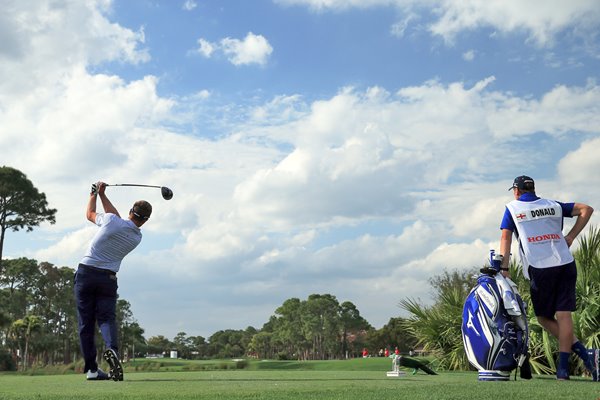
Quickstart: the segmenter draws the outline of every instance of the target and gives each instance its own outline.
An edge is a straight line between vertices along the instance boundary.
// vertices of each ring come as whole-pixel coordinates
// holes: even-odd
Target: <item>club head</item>
[[[173,195],[173,194],[172,190],[166,187],[161,187],[161,192],[162,196],[165,200],[169,200],[172,199]]]

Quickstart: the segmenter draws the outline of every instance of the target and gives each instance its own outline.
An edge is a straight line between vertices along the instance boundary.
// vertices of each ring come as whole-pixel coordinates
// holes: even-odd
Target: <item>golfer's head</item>
[[[140,200],[135,202],[130,211],[130,218],[139,226],[146,222],[150,217],[152,213],[152,208],[151,204],[144,200]]]

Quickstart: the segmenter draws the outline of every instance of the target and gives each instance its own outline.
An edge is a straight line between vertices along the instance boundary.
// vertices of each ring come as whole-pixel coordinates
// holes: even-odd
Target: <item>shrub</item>
[[[6,350],[2,349],[0,349],[0,371],[16,371],[16,365],[11,355]]]

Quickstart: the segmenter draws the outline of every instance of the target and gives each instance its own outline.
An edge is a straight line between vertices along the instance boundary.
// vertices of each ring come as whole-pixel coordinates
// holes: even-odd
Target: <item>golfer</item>
[[[534,180],[526,175],[515,178],[513,184],[509,190],[513,190],[514,200],[507,204],[504,216],[500,227],[502,231],[500,249],[503,258],[501,268],[503,275],[507,277],[513,231],[518,240],[524,276],[530,280],[530,291],[533,308],[538,321],[543,328],[559,340],[559,356],[557,366],[557,380],[569,380],[569,358],[572,351],[580,357],[591,374],[594,381],[598,381],[598,349],[592,349],[588,351],[574,335],[572,313],[576,308],[576,289],[577,271],[575,261],[569,249],[575,239],[588,222],[593,212],[593,208],[583,203],[563,203],[538,197],[535,192]],[[563,236],[563,217],[578,217],[567,235]]]
[[[123,371],[119,359],[118,341],[116,320],[117,284],[117,273],[123,258],[139,244],[142,238],[140,227],[148,220],[152,212],[152,207],[147,201],[137,201],[129,211],[128,219],[122,219],[116,209],[105,194],[106,183],[100,182],[92,186],[86,214],[87,219],[100,227],[90,244],[76,271],[74,291],[77,308],[80,344],[85,363],[84,370],[87,380],[123,380]],[[104,358],[111,368],[108,374],[98,367],[95,341],[96,323],[99,327],[107,349],[104,353]],[[105,213],[96,212],[96,204],[99,195]]]

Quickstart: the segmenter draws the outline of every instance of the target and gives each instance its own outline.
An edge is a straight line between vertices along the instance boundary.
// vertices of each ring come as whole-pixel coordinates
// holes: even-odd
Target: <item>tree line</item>
[[[391,319],[389,324],[379,330],[374,329],[361,315],[356,306],[351,301],[339,302],[332,294],[312,294],[305,300],[294,298],[286,300],[260,329],[248,327],[244,330],[227,329],[216,332],[207,339],[201,336],[190,336],[181,331],[171,340],[161,335],[145,338],[143,329],[135,318],[129,302],[120,298],[117,303],[117,320],[123,359],[152,356],[168,356],[174,349],[180,358],[190,359],[247,357],[308,360],[359,357],[364,346],[372,349],[399,346],[406,352],[416,342],[402,330],[398,319]],[[81,359],[77,331],[78,327],[73,291],[75,269],[68,267],[61,267],[27,258],[4,260],[4,267],[0,273],[0,370],[73,363]],[[102,341],[98,340],[98,354],[102,353]]]

